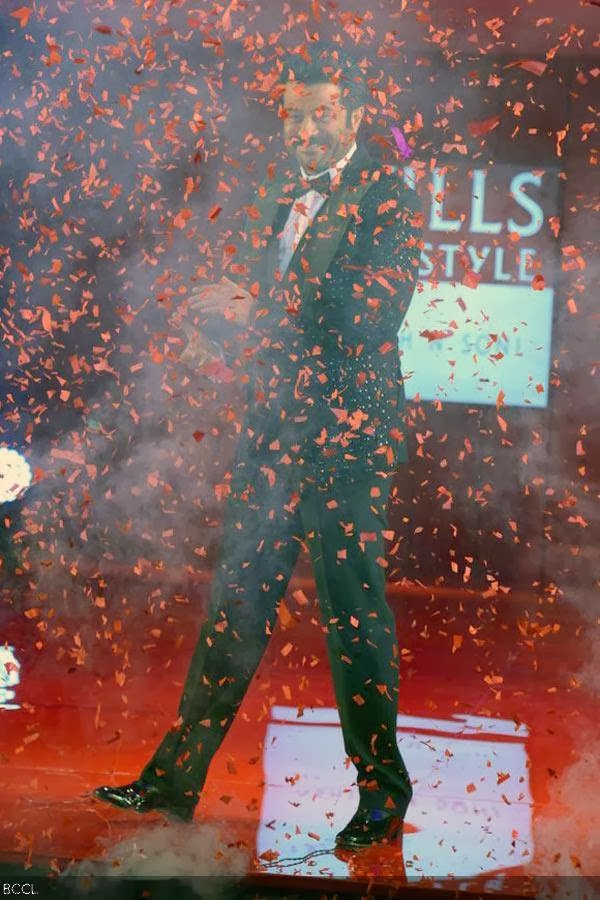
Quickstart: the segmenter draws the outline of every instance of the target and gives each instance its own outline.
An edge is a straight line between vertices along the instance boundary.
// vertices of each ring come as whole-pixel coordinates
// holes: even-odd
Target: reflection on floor
[[[598,783],[597,723],[600,705],[587,680],[586,660],[591,650],[582,637],[582,618],[574,606],[545,606],[536,598],[482,600],[477,596],[439,599],[430,594],[389,598],[396,613],[403,664],[397,738],[415,786],[401,844],[353,853],[334,850],[334,836],[354,812],[357,798],[353,767],[346,761],[317,605],[312,601],[281,620],[237,718],[214,761],[193,825],[170,825],[160,814],[131,815],[95,801],[89,794],[97,783],[122,783],[135,777],[174,717],[183,678],[201,618],[193,604],[175,601],[168,609],[141,610],[97,622],[63,614],[52,621],[27,602],[1,621],[0,688],[0,785],[4,809],[0,826],[0,860],[59,871],[92,871],[108,874],[223,874],[254,879],[257,884],[308,884],[322,888],[369,883],[530,895],[537,876],[590,876],[598,873],[597,815],[594,799]]]
[[[398,743],[416,787],[407,822],[411,826],[403,841],[405,865],[410,874],[437,878],[452,875],[463,877],[478,876],[521,864],[524,855],[532,853],[532,801],[529,785],[526,748],[527,728],[508,720],[458,715],[449,720],[403,715],[398,717]],[[296,718],[296,708],[275,706],[271,711],[263,760],[266,781],[257,840],[258,852],[277,851],[286,856],[296,825],[301,829],[293,844],[298,856],[315,850],[315,842],[332,845],[336,827],[349,819],[355,810],[352,771],[342,766],[323,768],[323,760],[344,760],[344,750],[338,715],[335,709],[305,710],[300,723]],[[345,864],[339,861],[328,870],[341,877],[348,876]],[[295,871],[306,876],[311,870],[306,863]],[[293,773],[293,790],[285,781]]]

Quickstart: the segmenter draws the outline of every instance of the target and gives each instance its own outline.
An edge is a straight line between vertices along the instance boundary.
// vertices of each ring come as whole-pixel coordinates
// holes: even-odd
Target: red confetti
[[[426,338],[429,342],[444,339],[452,336],[455,333],[451,330],[434,330],[426,329],[419,332],[419,336]]]
[[[470,134],[474,137],[480,137],[490,132],[498,126],[502,118],[498,115],[479,122],[472,122],[468,123],[468,129]]]
[[[26,27],[33,10],[28,7],[21,7],[11,12],[10,16],[17,18],[21,27]]]
[[[546,286],[545,280],[542,274],[538,274],[534,276],[532,283],[532,289],[539,291],[543,290]]]

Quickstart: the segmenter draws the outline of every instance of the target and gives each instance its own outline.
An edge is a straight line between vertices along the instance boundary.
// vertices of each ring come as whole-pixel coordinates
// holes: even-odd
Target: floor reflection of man
[[[414,289],[418,266],[421,217],[415,192],[405,187],[398,172],[379,168],[357,136],[368,96],[361,68],[338,49],[318,44],[309,48],[310,62],[302,56],[290,56],[282,74],[281,113],[286,146],[297,167],[263,184],[250,207],[244,231],[245,278],[198,288],[192,300],[203,314],[224,312],[243,348],[253,341],[246,412],[234,463],[221,552],[211,589],[209,612],[194,653],[179,706],[179,716],[136,781],[124,786],[98,788],[95,795],[120,807],[141,812],[159,808],[190,821],[212,759],[231,724],[263,654],[302,542],[308,547],[327,634],[328,652],[346,750],[356,767],[359,801],[355,815],[336,837],[338,846],[353,848],[391,839],[399,832],[413,792],[396,740],[399,659],[394,617],[385,599],[385,533],[390,482],[396,467],[407,459],[402,429],[404,398],[396,336]],[[190,341],[186,358],[194,360],[194,339]],[[256,303],[249,286],[260,284]],[[207,353],[204,336],[195,348]]]

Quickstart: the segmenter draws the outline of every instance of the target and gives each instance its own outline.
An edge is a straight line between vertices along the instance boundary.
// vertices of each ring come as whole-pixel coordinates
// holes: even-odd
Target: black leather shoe
[[[357,849],[379,843],[391,843],[402,832],[403,824],[403,818],[396,814],[391,814],[386,811],[369,809],[359,806],[356,812],[348,824],[336,835],[335,842],[338,847],[350,849]]]
[[[136,780],[129,784],[121,786],[101,786],[95,789],[93,793],[95,797],[123,809],[143,813],[158,810],[183,821],[191,821],[194,815],[194,806],[174,806],[161,792],[158,788],[142,780]]]

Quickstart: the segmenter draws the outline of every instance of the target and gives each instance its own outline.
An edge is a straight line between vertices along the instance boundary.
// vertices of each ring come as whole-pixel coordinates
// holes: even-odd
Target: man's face
[[[286,83],[283,98],[284,141],[289,152],[294,155],[308,173],[322,171],[332,166],[343,157],[354,141],[364,110],[363,106],[349,112],[342,104],[341,88],[331,83],[306,84],[291,81]]]

